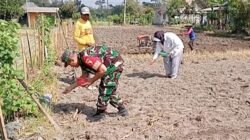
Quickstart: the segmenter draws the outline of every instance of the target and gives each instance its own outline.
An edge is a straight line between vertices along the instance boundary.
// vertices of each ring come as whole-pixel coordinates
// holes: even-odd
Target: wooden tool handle
[[[25,89],[30,95],[35,102],[38,106],[39,108],[42,112],[48,119],[49,121],[54,127],[57,131],[61,131],[60,127],[59,126],[53,119],[45,110],[43,107],[34,95],[30,93],[29,88],[25,82],[21,79],[18,79],[18,80],[22,85]]]

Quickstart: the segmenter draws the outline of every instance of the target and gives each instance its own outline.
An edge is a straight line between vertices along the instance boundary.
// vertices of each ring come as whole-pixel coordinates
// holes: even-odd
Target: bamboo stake
[[[71,29],[72,25],[72,20],[71,18],[68,22],[68,31],[71,31],[72,27]]]
[[[57,17],[58,15],[59,21],[62,23],[60,24],[59,25],[59,32],[61,28],[62,31],[63,39],[65,42],[68,49],[69,47],[66,37],[65,36],[65,35],[63,27],[63,23],[61,19],[60,18],[59,12],[57,12]],[[61,40],[60,39],[60,41],[61,41]],[[63,48],[64,48],[64,47],[63,46]]]
[[[67,40],[68,34],[68,21],[65,22],[66,23],[65,26],[64,30],[65,28],[65,35]]]
[[[57,42],[58,40],[57,31],[54,31],[55,35],[54,37],[55,39],[55,44],[54,42],[55,46],[55,50],[57,51],[59,51]],[[56,53],[60,54],[58,52]],[[57,30],[57,29],[56,28],[56,30]]]
[[[62,31],[59,27],[59,33],[58,37],[59,47],[60,50],[64,48],[63,44],[64,45],[63,43],[65,42],[62,42]]]
[[[7,132],[5,127],[3,115],[1,103],[0,104],[0,126],[1,124],[0,129],[2,135],[2,139],[5,140],[9,139],[8,138]]]
[[[52,44],[51,45],[54,49],[55,50],[56,50],[55,45],[55,33],[53,28],[52,31],[50,33],[52,38],[51,39]]]
[[[37,57],[38,55],[37,59],[38,63],[38,67],[40,67],[40,37],[39,28],[37,33],[38,43],[37,55],[38,53]]]
[[[45,35],[44,30],[44,25],[42,21],[42,36],[41,40],[42,38],[42,47],[41,52],[42,50],[41,54],[42,52],[42,66],[44,63],[44,61],[45,59],[44,60],[45,48],[44,36],[45,37],[44,33]],[[44,20],[44,16],[42,16],[42,20],[43,22]]]
[[[61,128],[59,126],[53,119],[46,111],[35,96],[29,91],[29,87],[28,86],[22,79],[18,79],[18,80],[25,89],[29,94],[38,106],[39,108],[42,112],[48,119],[51,124],[52,124],[56,131],[57,131],[61,132]]]
[[[36,44],[37,38],[35,30],[33,30],[34,42],[34,50],[35,54],[32,55],[34,55],[33,59],[34,57],[34,61],[33,62],[36,67],[37,65],[37,42]]]
[[[57,51],[60,50],[56,47],[58,47],[57,44],[57,31],[54,30],[55,38],[55,47]],[[57,30],[57,29],[56,28],[56,30]]]
[[[29,75],[27,74],[31,71],[29,71],[29,66],[27,65],[28,61],[28,59],[26,57],[25,60],[26,68],[25,66],[26,70],[26,75],[27,73],[26,77],[27,75],[27,81],[29,79]]]
[[[39,41],[38,45],[39,43],[38,52],[39,56],[38,54],[38,60],[39,64],[38,64],[40,68],[42,64],[41,48],[42,48],[41,45],[42,47],[41,39],[41,35],[39,30],[38,33],[38,37]]]
[[[33,65],[32,56],[30,42],[28,32],[26,29],[26,34],[28,45],[29,51],[30,61],[32,70],[33,69]]]
[[[26,82],[27,80],[27,72],[26,59],[24,49],[23,43],[24,45],[22,37],[20,37],[21,41],[22,54],[23,64],[24,78]]]
[[[3,140],[8,140],[7,135],[6,128],[5,127],[4,120],[2,112],[1,105],[0,106],[0,120],[1,128],[0,126],[1,132],[2,136],[1,134]]]

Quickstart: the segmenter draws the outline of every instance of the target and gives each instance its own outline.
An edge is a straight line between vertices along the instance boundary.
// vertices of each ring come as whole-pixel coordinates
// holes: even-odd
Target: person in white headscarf
[[[171,32],[158,31],[154,33],[153,41],[155,42],[155,51],[153,59],[150,63],[152,65],[161,54],[165,54],[163,57],[164,65],[166,72],[166,76],[169,78],[174,79],[177,77],[181,62],[182,61],[183,53],[184,46],[182,41],[176,34]]]

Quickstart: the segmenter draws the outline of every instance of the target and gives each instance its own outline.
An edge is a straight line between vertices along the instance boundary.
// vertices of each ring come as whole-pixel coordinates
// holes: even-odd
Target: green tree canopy
[[[21,7],[24,2],[24,0],[0,0],[0,19],[9,20],[13,19],[11,18],[16,18],[23,14],[24,12],[22,8],[23,7]]]
[[[61,17],[65,19],[66,18],[72,18],[73,14],[78,12],[79,10],[79,9],[76,3],[74,2],[66,2],[62,4],[59,8],[59,12],[61,16]]]
[[[230,17],[232,17],[233,22],[233,31],[242,31],[244,28],[249,27],[250,27],[250,0],[230,0],[228,9]]]
[[[29,0],[29,2],[33,2],[34,3],[38,6],[43,7],[50,6],[51,5],[49,1],[50,0]]]
[[[127,0],[127,5],[126,10],[128,15],[133,15],[137,17],[141,14],[142,14],[143,8],[140,4],[139,6],[139,2],[136,0]]]
[[[171,17],[176,16],[174,15],[179,15],[179,13],[178,9],[186,6],[186,1],[184,0],[170,0],[167,4],[167,14]]]

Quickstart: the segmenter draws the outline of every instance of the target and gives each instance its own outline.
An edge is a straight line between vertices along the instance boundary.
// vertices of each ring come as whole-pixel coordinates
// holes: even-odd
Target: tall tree
[[[167,14],[171,17],[178,15],[179,13],[178,9],[182,7],[185,7],[186,5],[186,4],[185,0],[170,0],[167,5]]]
[[[232,27],[233,32],[239,32],[243,31],[246,27],[250,27],[250,0],[229,0],[229,15],[232,21]]]
[[[97,0],[95,3],[95,5],[96,5],[100,6],[98,7],[102,9],[104,4],[105,4],[105,0]]]
[[[127,0],[126,9],[128,15],[132,15],[139,16],[141,13],[142,15],[142,10],[143,10],[138,1],[139,0]]]
[[[16,18],[23,14],[24,11],[23,10],[21,7],[24,2],[24,0],[0,0],[0,19],[9,20],[13,19],[11,18]]]
[[[78,8],[75,2],[65,2],[64,4],[63,2],[63,6],[62,4],[60,8],[59,7],[59,12],[62,18],[72,18],[73,14],[78,12]]]
[[[50,6],[50,1],[48,0],[29,0],[27,1],[32,2],[41,7]]]

